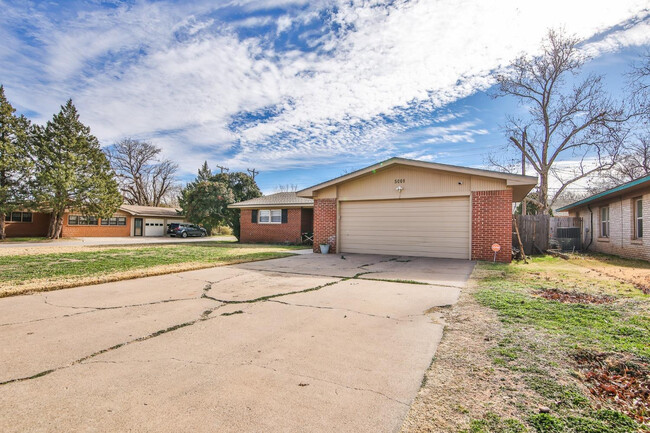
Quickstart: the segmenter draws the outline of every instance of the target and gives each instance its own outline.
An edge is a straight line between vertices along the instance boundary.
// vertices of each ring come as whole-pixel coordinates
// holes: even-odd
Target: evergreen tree
[[[229,209],[227,205],[261,196],[261,192],[252,177],[242,172],[210,174],[210,176],[206,176],[210,169],[205,162],[195,181],[188,184],[182,191],[179,201],[185,215],[191,222],[204,225],[209,232],[214,228],[220,225],[227,225],[233,229],[233,233],[238,239],[240,234],[240,211],[236,209]]]
[[[208,165],[207,161],[205,161],[201,168],[198,171],[197,181],[209,181],[213,174],[211,170]]]
[[[36,162],[33,190],[34,200],[43,211],[51,212],[51,219],[47,237],[54,239],[60,237],[65,211],[78,212],[103,218],[109,217],[118,209],[122,202],[117,183],[107,157],[101,149],[98,140],[90,132],[90,128],[81,123],[76,108],[69,99],[59,112],[43,127],[37,128],[34,150]]]
[[[5,239],[5,215],[10,215],[12,211],[24,207],[27,196],[26,185],[31,166],[28,135],[30,122],[23,116],[15,116],[15,110],[6,98],[3,86],[0,84],[0,239]]]

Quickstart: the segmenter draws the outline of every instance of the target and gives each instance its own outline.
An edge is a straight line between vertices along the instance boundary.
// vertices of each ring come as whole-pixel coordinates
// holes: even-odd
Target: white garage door
[[[164,224],[164,219],[156,219],[146,218],[144,222],[145,228],[144,232],[144,236],[164,236],[166,228]]]
[[[341,221],[339,234],[341,252],[419,256],[449,258],[469,259],[470,217],[469,197],[447,197],[443,198],[365,201],[340,202]]]

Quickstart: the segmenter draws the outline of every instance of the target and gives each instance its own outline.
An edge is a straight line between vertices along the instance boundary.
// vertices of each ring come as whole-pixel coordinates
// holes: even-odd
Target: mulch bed
[[[650,423],[650,365],[648,360],[636,358],[630,355],[624,355],[613,353],[593,353],[584,351],[574,356],[584,380],[588,385],[591,392],[595,397],[618,406],[621,410],[640,423]]]
[[[602,295],[596,295],[571,291],[564,291],[557,289],[545,289],[534,292],[535,294],[546,299],[567,303],[598,304],[605,304],[614,302],[616,298],[612,296]]]

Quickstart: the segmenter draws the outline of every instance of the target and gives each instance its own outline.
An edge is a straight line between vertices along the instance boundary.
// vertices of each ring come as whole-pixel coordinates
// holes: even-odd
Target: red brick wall
[[[32,223],[20,222],[6,222],[5,231],[7,237],[43,237],[47,235],[50,218],[50,214],[33,212],[32,217]],[[0,217],[5,218],[1,214]]]
[[[101,225],[101,218],[98,222],[98,225],[92,226],[82,226],[78,225],[68,226],[68,212],[64,216],[64,221],[62,231],[62,237],[127,237],[131,235],[132,216],[125,212],[119,211],[114,214],[115,216],[126,217],[126,226],[105,226]],[[72,213],[75,215],[78,213]]]
[[[497,253],[496,261],[508,263],[511,261],[512,245],[512,190],[499,190],[497,191],[478,191],[472,193],[472,259],[493,261],[494,256],[490,246],[494,243],[501,244],[501,250]]]
[[[290,208],[288,211],[288,222],[283,224],[266,224],[252,223],[251,220],[252,209],[241,209],[240,222],[240,242],[247,243],[286,243],[299,244],[301,241],[301,208]]]
[[[336,253],[337,205],[336,199],[314,199],[314,239],[313,248],[314,252],[320,252],[320,244],[330,244],[330,253]]]

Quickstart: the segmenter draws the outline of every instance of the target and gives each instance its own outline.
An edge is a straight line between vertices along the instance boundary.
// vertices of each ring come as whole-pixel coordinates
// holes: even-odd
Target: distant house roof
[[[557,209],[557,211],[565,211],[582,206],[590,204],[595,202],[612,198],[625,193],[630,193],[634,191],[646,188],[650,188],[650,175],[632,181],[616,187],[591,196],[566,206]]]
[[[165,207],[144,206],[134,205],[123,205],[119,207],[121,210],[135,216],[163,217],[172,217],[183,218],[182,210],[173,208]]]
[[[312,197],[315,191],[353,179],[375,171],[395,165],[402,165],[432,169],[444,171],[506,180],[506,185],[513,188],[513,197],[515,201],[521,200],[537,183],[538,179],[534,176],[527,176],[473,168],[410,159],[394,157],[387,160],[310,187],[296,192],[300,197]]]
[[[248,208],[271,207],[313,207],[313,200],[309,198],[298,197],[295,192],[282,192],[260,197],[232,204],[227,207],[232,208]]]

